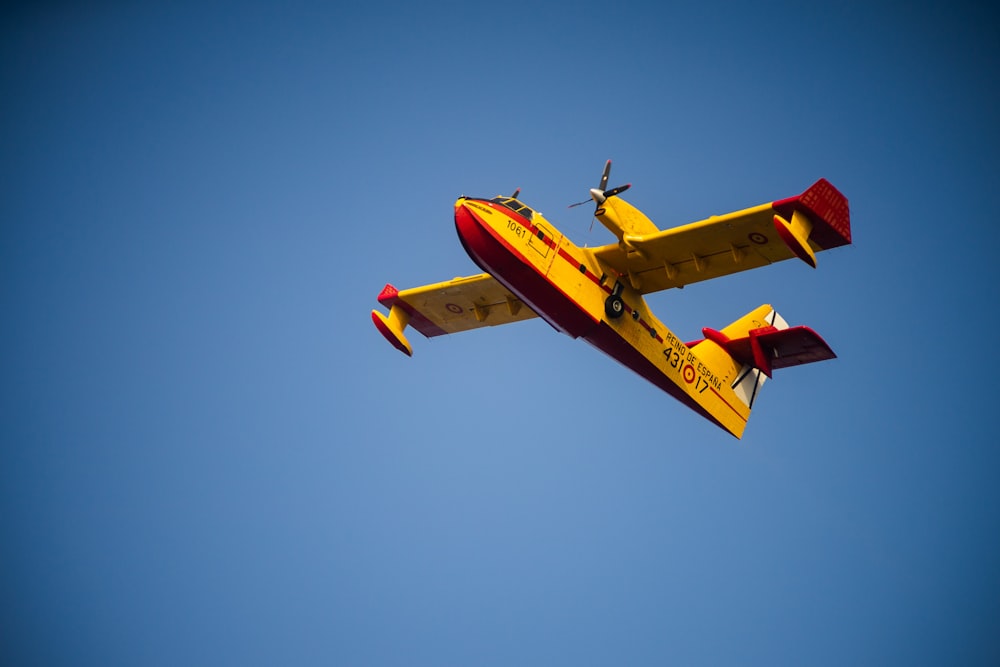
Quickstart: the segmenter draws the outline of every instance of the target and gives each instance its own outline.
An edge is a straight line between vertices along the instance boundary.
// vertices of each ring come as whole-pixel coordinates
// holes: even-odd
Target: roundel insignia
[[[460,314],[464,311],[461,307],[453,303],[446,303],[445,308],[450,312],[456,314]]]
[[[747,236],[751,242],[758,245],[762,245],[768,243],[768,237],[763,234],[759,232],[753,232]]]
[[[694,382],[696,374],[694,367],[689,364],[683,368],[682,375],[684,379],[688,384]]]

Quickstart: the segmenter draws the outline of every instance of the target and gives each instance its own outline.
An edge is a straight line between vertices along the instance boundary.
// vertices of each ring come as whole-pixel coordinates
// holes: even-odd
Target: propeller
[[[589,201],[594,201],[598,207],[609,198],[620,194],[630,188],[632,184],[625,184],[608,190],[607,185],[609,177],[611,165],[611,160],[608,160],[605,165],[603,171],[599,186],[590,190],[591,199],[572,204],[568,207],[571,208],[585,204]]]
[[[521,191],[520,188],[516,188],[512,195],[511,194],[511,198],[516,199]]]

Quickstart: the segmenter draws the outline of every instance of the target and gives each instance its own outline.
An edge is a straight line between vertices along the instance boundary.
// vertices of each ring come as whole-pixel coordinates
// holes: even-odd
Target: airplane
[[[576,246],[538,212],[519,201],[520,188],[510,196],[483,198],[460,196],[453,207],[456,230],[465,251],[485,273],[403,290],[386,283],[377,300],[390,312],[371,311],[375,327],[394,347],[410,357],[414,351],[403,333],[408,325],[428,338],[540,317],[558,331],[591,344],[737,438],[741,438],[762,385],[775,370],[835,358],[832,348],[809,326],[791,326],[769,305],[762,305],[719,330],[704,327],[702,339],[685,343],[652,314],[643,296],[795,258],[816,268],[816,253],[852,243],[848,199],[826,180],[821,178],[802,194],[661,231],[640,211],[620,197],[632,184],[607,189],[611,161],[607,160],[598,187],[590,190],[595,218],[617,237],[614,243],[592,248]]]

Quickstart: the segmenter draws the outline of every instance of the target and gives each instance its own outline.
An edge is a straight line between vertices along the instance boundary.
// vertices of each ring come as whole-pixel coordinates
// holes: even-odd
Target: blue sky
[[[0,477],[0,648],[6,665],[853,664],[996,664],[1000,659],[1000,453],[987,429],[996,393],[991,358],[998,291],[993,216],[998,175],[998,44],[992,17],[970,5],[847,3],[813,10],[796,3],[666,5],[640,3],[366,4],[349,10],[318,3],[106,3],[87,9],[56,3],[5,9],[0,31],[0,295],[3,374]],[[618,365],[537,321],[431,340],[412,334],[415,356],[407,360],[377,334],[368,315],[384,282],[407,287],[478,272],[453,233],[454,198],[514,191],[582,246],[609,242],[586,208],[564,208],[586,197],[610,157],[613,183],[633,182],[628,198],[663,228],[792,195],[825,176],[851,200],[855,245],[820,255],[817,271],[794,262],[650,297],[657,315],[684,339],[769,302],[791,323],[813,326],[840,358],[781,373],[765,387],[743,440],[738,442]]]

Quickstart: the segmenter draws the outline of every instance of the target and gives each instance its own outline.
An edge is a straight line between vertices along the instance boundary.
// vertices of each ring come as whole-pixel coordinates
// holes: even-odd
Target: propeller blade
[[[622,185],[605,192],[604,193],[605,198],[609,198],[617,195],[627,190],[631,187],[631,183]]]
[[[516,188],[511,197],[512,198],[516,199],[521,191],[520,188]]]
[[[593,200],[599,207],[606,199],[617,195],[629,189],[632,184],[627,184],[616,187],[610,190],[606,190],[610,172],[611,164],[610,158],[606,163],[604,167],[599,187],[590,190],[591,196],[591,200],[586,200],[569,205],[568,209],[585,204]]]

